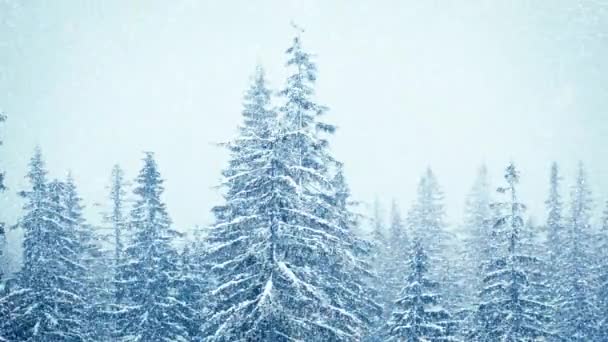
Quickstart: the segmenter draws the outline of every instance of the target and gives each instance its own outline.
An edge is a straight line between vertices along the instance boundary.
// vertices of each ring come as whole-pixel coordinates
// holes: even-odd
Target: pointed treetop
[[[518,183],[519,181],[519,172],[516,168],[513,162],[512,162],[507,166],[505,174],[505,179],[510,186],[512,186]]]
[[[549,225],[553,226],[559,223],[561,212],[562,205],[560,191],[560,183],[562,179],[559,173],[559,168],[557,163],[553,162],[551,166],[550,175],[549,190],[549,194],[547,199],[545,202],[546,207],[548,210],[549,218],[548,216]]]
[[[299,76],[291,81],[296,85],[301,84],[305,80],[312,83],[316,82],[316,75],[317,69],[315,63],[311,59],[312,55],[304,51],[302,46],[300,34],[305,31],[297,31],[296,35],[293,39],[293,43],[286,51],[287,54],[291,55],[287,62],[287,66],[297,66],[296,75]]]
[[[580,162],[579,160],[577,168],[577,173],[576,184],[579,185],[584,185],[586,182],[586,172],[584,164],[581,160]]]
[[[136,180],[139,185],[134,191],[135,194],[146,196],[159,197],[164,191],[163,182],[156,161],[155,161],[153,152],[144,152],[145,156],[143,157],[144,164],[139,173]]]
[[[551,177],[552,181],[553,179],[558,180],[562,178],[559,175],[559,167],[557,163],[558,162],[553,161],[551,164]]]
[[[585,196],[591,196],[591,191],[588,186],[587,173],[585,167],[582,161],[578,161],[577,174],[574,186],[573,187],[573,199],[575,194],[579,196],[585,197],[587,199]]]
[[[257,63],[255,68],[254,77],[256,84],[265,84],[265,69],[261,63]]]
[[[33,191],[39,191],[43,189],[45,185],[47,172],[45,168],[45,163],[43,159],[41,150],[39,146],[36,146],[34,153],[30,161],[29,166],[29,170],[26,176],[27,179],[29,179],[33,186]],[[24,196],[24,193],[20,194]]]
[[[559,173],[559,167],[557,163],[556,162],[552,162],[551,166],[550,177],[550,192],[552,196],[555,195],[559,195],[557,192],[559,185],[560,181],[561,183],[562,178]]]

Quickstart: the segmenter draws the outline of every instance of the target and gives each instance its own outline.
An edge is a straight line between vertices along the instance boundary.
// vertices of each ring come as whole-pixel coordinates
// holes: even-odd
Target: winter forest
[[[173,180],[164,174],[163,153],[189,159],[177,151],[140,150],[134,174],[120,164],[107,164],[100,177],[58,170],[47,157],[55,148],[39,142],[28,152],[25,172],[1,159],[12,146],[11,139],[28,128],[9,125],[19,118],[9,110],[0,113],[0,192],[6,196],[0,229],[0,341],[395,341],[416,342],[455,341],[553,341],[608,342],[608,201],[593,180],[585,158],[568,159],[567,166],[557,160],[521,168],[516,157],[497,165],[479,160],[469,178],[455,180],[466,185],[461,218],[449,217],[447,195],[443,182],[451,182],[449,173],[436,173],[431,163],[402,166],[417,171],[409,202],[403,203],[383,191],[368,199],[356,195],[350,180],[350,158],[343,158],[334,150],[343,123],[333,118],[332,104],[322,101],[323,59],[309,48],[306,29],[281,22],[288,34],[275,64],[258,61],[241,77],[249,82],[239,89],[238,119],[230,122],[234,135],[212,145],[225,156],[220,175],[197,169],[197,176],[217,180],[213,188],[190,188],[200,223],[187,228],[173,222],[172,202],[167,197]],[[219,194],[211,208],[196,204],[208,191]],[[543,181],[525,182],[530,167],[542,169]],[[88,198],[81,189],[92,185],[102,192],[101,200]],[[523,133],[513,129],[501,146],[514,146]],[[175,135],[169,114],[162,134]],[[541,201],[529,200],[530,188],[543,195]],[[273,70],[281,70],[283,80],[274,82]],[[410,146],[402,149],[406,153],[426,146]],[[443,158],[459,163],[458,157],[445,154]],[[372,140],[365,143],[378,150],[383,149]],[[203,123],[213,128],[213,118]],[[576,170],[570,176],[562,168]],[[404,180],[392,179],[394,186]],[[132,125],[133,135],[140,126]]]

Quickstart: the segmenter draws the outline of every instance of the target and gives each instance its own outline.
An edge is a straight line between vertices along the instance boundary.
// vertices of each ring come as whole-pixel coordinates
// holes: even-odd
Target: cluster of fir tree
[[[592,225],[591,193],[582,164],[572,188],[569,211],[564,213],[558,166],[552,165],[546,223],[538,226],[525,219],[525,207],[517,193],[520,174],[512,163],[504,172],[505,184],[493,197],[485,167],[481,169],[466,204],[465,220],[460,230],[447,229],[442,191],[434,174],[429,168],[420,180],[416,201],[403,220],[396,204],[392,207],[390,227],[386,230],[378,213],[369,242],[357,236],[360,218],[355,214],[341,163],[332,156],[328,142],[335,128],[321,120],[327,108],[314,102],[316,67],[297,36],[287,51],[289,75],[285,87],[274,97],[259,67],[245,96],[242,122],[237,137],[224,145],[231,155],[223,176],[223,203],[213,209],[216,219],[206,236],[177,250],[175,241],[181,236],[173,227],[162,198],[163,182],[152,153],[146,153],[131,196],[120,167],[113,168],[107,224],[101,228],[86,223],[74,180],[49,180],[40,149],[32,157],[27,175],[29,190],[20,192],[25,202],[23,215],[17,224],[24,232],[22,269],[9,277],[5,275],[0,288],[0,340],[17,341],[181,341],[318,340],[337,341],[380,340],[411,341],[605,341],[608,334],[608,208],[599,225]]]
[[[373,242],[373,270],[379,274],[377,288],[387,323],[375,332],[373,340],[422,341],[606,341],[608,335],[608,204],[598,225],[592,225],[592,198],[583,164],[579,164],[576,179],[571,189],[569,211],[564,213],[560,188],[561,178],[555,162],[551,167],[546,205],[547,222],[538,226],[525,216],[526,207],[520,200],[517,190],[520,175],[512,163],[506,169],[504,175],[506,185],[498,188],[495,197],[492,193],[486,168],[482,167],[466,201],[464,221],[460,228],[449,230],[444,222],[443,195],[432,172],[428,169],[421,179],[417,198],[404,223],[394,203],[389,228],[385,227],[377,203],[370,238]]]
[[[230,153],[229,166],[223,171],[224,202],[214,209],[216,220],[204,238],[188,244],[180,251],[174,247],[180,234],[174,229],[162,199],[163,181],[152,153],[146,153],[132,192],[129,196],[123,171],[117,166],[112,170],[112,181],[109,190],[110,207],[104,227],[94,227],[86,222],[82,213],[83,207],[73,179],[49,181],[41,150],[37,149],[29,165],[29,189],[20,193],[25,201],[24,214],[17,224],[24,231],[22,268],[5,281],[0,300],[0,337],[12,341],[158,341],[311,340],[356,341],[365,337],[380,315],[380,306],[375,303],[376,295],[370,283],[372,276],[368,260],[370,245],[355,235],[358,218],[351,209],[352,203],[341,165],[330,153],[328,138],[336,128],[319,120],[327,108],[313,102],[316,71],[311,55],[302,49],[300,38],[296,37],[287,52],[290,73],[285,88],[273,97],[261,68],[257,69],[245,98],[242,123],[237,138],[225,145]],[[274,99],[282,103],[278,109],[272,105]]]
[[[66,180],[49,180],[41,152],[38,148],[31,160],[27,177],[31,186],[20,194],[25,199],[24,213],[17,224],[23,231],[23,265],[19,271],[3,280],[2,295],[0,299],[0,337],[8,341],[97,341],[114,340],[137,341],[157,341],[161,340],[184,341],[192,340],[193,332],[191,323],[197,319],[199,301],[185,300],[190,291],[190,277],[196,273],[190,263],[192,254],[176,250],[172,241],[179,234],[172,229],[161,195],[163,191],[162,180],[152,153],[146,153],[143,166],[135,182],[129,216],[125,212],[123,172],[118,168],[113,169],[113,183],[110,191],[112,204],[107,227],[94,227],[86,222],[82,214],[83,206],[72,177],[68,175]],[[105,234],[107,228],[112,228],[112,234]]]

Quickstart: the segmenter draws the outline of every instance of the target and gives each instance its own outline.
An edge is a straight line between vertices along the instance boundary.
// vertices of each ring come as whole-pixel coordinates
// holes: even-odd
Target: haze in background
[[[608,7],[605,2],[588,0],[512,1],[29,1],[0,0],[0,108],[10,117],[0,131],[5,143],[0,149],[0,168],[6,171],[9,190],[2,199],[0,218],[14,224],[23,203],[15,194],[27,186],[24,176],[35,145],[41,145],[51,176],[62,177],[71,169],[87,206],[88,219],[97,224],[106,198],[111,167],[118,162],[132,179],[141,165],[142,151],[154,151],[166,182],[165,200],[175,224],[182,230],[212,222],[210,208],[220,202],[217,186],[221,170],[226,164],[227,152],[213,144],[233,137],[241,118],[241,101],[256,63],[264,66],[274,89],[284,86],[284,52],[293,37],[292,20],[307,29],[303,36],[304,48],[316,53],[319,70],[318,101],[330,107],[327,119],[340,127],[332,142],[336,157],[345,162],[347,175],[356,198],[365,201],[398,199],[404,212],[413,200],[418,179],[426,167],[431,165],[444,189],[450,224],[460,223],[464,200],[480,164],[486,162],[496,185],[508,160],[514,160],[522,172],[522,195],[539,221],[544,220],[543,209],[551,160],[561,164],[567,185],[571,183],[577,161],[582,160],[588,168],[599,214],[608,190],[608,90]]]

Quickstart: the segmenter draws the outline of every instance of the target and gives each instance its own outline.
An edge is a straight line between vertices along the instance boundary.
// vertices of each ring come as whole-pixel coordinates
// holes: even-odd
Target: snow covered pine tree
[[[393,200],[391,205],[390,216],[390,220],[388,230],[389,236],[387,244],[387,251],[385,251],[385,265],[382,276],[384,281],[387,301],[384,303],[386,312],[390,317],[393,307],[393,302],[397,299],[400,292],[403,287],[403,275],[408,269],[409,250],[408,249],[409,243],[405,225],[402,219],[397,202]]]
[[[427,341],[456,341],[452,333],[455,329],[449,313],[439,305],[441,300],[438,290],[439,283],[429,278],[429,260],[417,231],[414,236],[411,254],[408,263],[409,269],[405,279],[406,283],[402,289],[386,329],[386,341],[416,342]]]
[[[136,180],[136,186],[134,190],[136,201],[132,209],[130,227],[133,231],[133,238],[125,249],[121,264],[118,268],[118,279],[116,283],[119,292],[124,296],[116,312],[120,334],[117,339],[125,341],[189,341],[188,331],[183,323],[188,311],[187,304],[177,300],[177,290],[173,284],[179,276],[178,253],[171,245],[172,240],[180,234],[171,228],[171,222],[161,197],[164,190],[162,180],[152,153],[148,152],[145,156],[143,166]]]
[[[296,37],[292,46],[287,51],[289,57],[287,65],[293,70],[281,95],[285,102],[281,109],[281,119],[270,107],[270,92],[266,87],[263,72],[258,69],[251,89],[247,92],[243,114],[245,120],[238,137],[228,144],[231,154],[229,166],[224,172],[226,192],[225,204],[215,209],[217,222],[209,234],[210,248],[208,258],[219,284],[209,297],[215,297],[213,314],[209,319],[204,330],[210,341],[268,340],[285,341],[294,339],[344,341],[358,340],[365,333],[369,319],[366,315],[374,305],[364,296],[366,284],[359,272],[362,262],[356,250],[361,245],[350,228],[340,224],[346,216],[335,197],[337,193],[333,188],[331,172],[339,165],[328,153],[328,142],[320,135],[333,132],[334,128],[317,120],[326,109],[311,101],[317,71],[308,54],[302,50],[300,38]]]
[[[27,202],[24,208],[25,214],[18,223],[24,230],[25,235],[23,243],[24,255],[23,267],[17,277],[19,288],[9,295],[11,322],[3,335],[10,341],[55,341],[59,340],[84,341],[90,337],[87,324],[88,304],[86,283],[87,269],[82,263],[84,250],[81,237],[82,220],[74,206],[76,197],[74,186],[55,180],[47,184],[46,173],[40,149],[36,149],[30,164],[28,176],[32,189],[21,193]]]
[[[595,298],[596,291],[595,280],[590,272],[596,263],[593,253],[594,244],[590,221],[591,215],[591,193],[583,164],[579,162],[577,177],[571,193],[571,215],[568,220],[563,247],[563,260],[560,266],[562,277],[558,291],[559,327],[561,337],[567,338],[571,341],[597,341],[598,327],[601,319],[598,315],[598,310]]]
[[[464,306],[460,308],[461,317],[463,321],[460,331],[465,335],[475,327],[475,314],[478,304],[478,295],[482,288],[482,277],[480,274],[484,269],[484,263],[489,260],[490,251],[491,229],[493,224],[491,221],[492,216],[490,208],[491,201],[489,180],[486,165],[480,167],[475,181],[466,199],[464,215],[464,250],[459,281],[464,285],[463,291],[467,300]]]
[[[477,327],[471,335],[468,340],[487,342],[496,341],[533,341],[539,338],[546,338],[554,334],[546,328],[550,327],[551,307],[540,300],[542,298],[536,290],[539,286],[535,282],[533,265],[539,262],[538,257],[533,255],[528,255],[522,246],[523,212],[526,208],[518,199],[516,189],[519,179],[519,174],[514,165],[510,164],[506,169],[504,176],[508,186],[498,189],[498,193],[509,195],[508,201],[495,203],[492,206],[501,213],[493,227],[494,238],[490,241],[497,245],[492,248],[495,254],[490,256],[491,260],[485,264],[483,287],[480,294],[480,303],[478,309]]]

